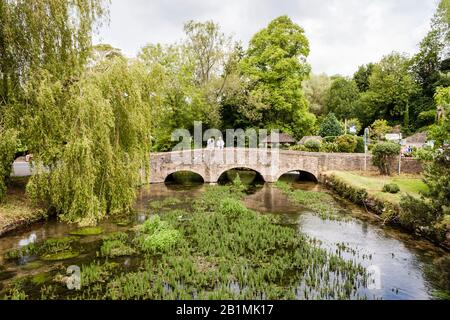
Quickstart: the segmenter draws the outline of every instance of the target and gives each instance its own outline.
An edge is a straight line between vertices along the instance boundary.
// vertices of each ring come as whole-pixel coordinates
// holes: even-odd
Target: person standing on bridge
[[[217,147],[219,150],[223,150],[225,145],[225,143],[223,139],[221,138],[223,137],[219,137],[218,141],[217,142]]]
[[[215,146],[215,139],[212,137],[208,139],[207,142],[207,149],[209,150],[213,150]]]

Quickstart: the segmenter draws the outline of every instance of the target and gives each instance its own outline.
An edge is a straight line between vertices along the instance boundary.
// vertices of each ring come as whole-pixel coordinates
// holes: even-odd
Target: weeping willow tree
[[[0,190],[4,190],[4,177],[8,177],[13,159],[12,152],[18,140],[23,141],[34,156],[34,171],[27,187],[27,192],[35,202],[50,211],[57,213],[61,220],[86,225],[94,224],[107,215],[129,210],[135,198],[135,189],[149,163],[151,118],[154,102],[154,79],[139,63],[132,63],[121,57],[107,60],[92,66],[87,64],[92,57],[92,34],[104,19],[108,1],[100,0],[0,0],[0,120],[1,150],[7,150],[1,158],[0,175],[1,179]]]
[[[32,99],[33,111],[26,115],[25,120],[28,124],[28,133],[33,139],[32,148],[37,151],[35,157],[36,170],[27,187],[28,194],[39,204],[57,213],[61,220],[86,225],[94,224],[107,215],[130,210],[135,199],[135,189],[148,168],[151,142],[150,130],[153,107],[156,103],[152,94],[156,84],[140,63],[130,63],[125,59],[119,58],[108,62],[108,67],[89,70],[78,81],[66,89],[60,82],[41,80],[29,89],[29,95]],[[52,128],[44,133],[41,128],[49,125]],[[59,105],[58,111],[53,110],[55,103]]]
[[[41,0],[37,1],[19,0],[0,0],[0,148],[2,152],[0,159],[0,201],[4,195],[16,148],[19,142],[27,146],[26,136],[33,139],[24,129],[27,125],[23,116],[36,106],[29,103],[27,87],[41,79],[43,72],[52,76],[47,79],[58,80],[62,90],[76,79],[83,70],[91,50],[92,34],[101,24],[107,16],[108,0]],[[59,104],[53,103],[50,117],[56,118],[59,111]],[[47,126],[40,127],[40,131],[52,130],[53,123],[47,123]],[[41,121],[43,123],[50,118],[46,118]]]

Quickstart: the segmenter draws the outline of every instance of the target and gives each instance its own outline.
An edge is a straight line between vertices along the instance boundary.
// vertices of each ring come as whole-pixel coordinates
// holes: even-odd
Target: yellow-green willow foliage
[[[0,198],[5,191],[18,141],[24,150],[29,144],[34,146],[33,152],[55,146],[62,139],[66,124],[59,120],[62,114],[61,104],[67,97],[67,88],[83,72],[91,51],[92,35],[108,14],[108,0],[0,0]],[[33,125],[36,135],[30,134],[25,116],[41,111],[44,104],[47,111],[40,113],[40,117],[33,118]],[[37,106],[31,103],[37,97],[28,95],[31,87],[42,89]],[[57,159],[58,150],[45,151]]]
[[[4,200],[4,197],[6,193],[6,182],[9,177],[11,173],[11,164],[13,161],[16,149],[17,141],[17,131],[10,129],[6,131],[0,122],[0,202]]]
[[[91,42],[92,34],[102,22],[108,11],[108,0],[0,0],[0,107],[9,102],[25,98],[22,94],[22,86],[34,77],[35,72],[43,68],[59,79],[69,78],[82,71],[91,51]]]
[[[152,93],[157,84],[140,63],[129,63],[126,59],[118,58],[92,70],[87,71],[81,80],[67,87],[57,82],[45,87],[45,81],[40,82],[45,88],[37,86],[33,91],[33,111],[25,116],[31,140],[36,141],[36,145],[31,147],[36,153],[36,171],[30,181],[27,190],[30,196],[43,206],[58,213],[61,220],[86,225],[94,224],[107,215],[130,210],[135,199],[135,188],[140,183],[141,175],[148,168],[151,139],[150,134],[152,113],[157,103]]]

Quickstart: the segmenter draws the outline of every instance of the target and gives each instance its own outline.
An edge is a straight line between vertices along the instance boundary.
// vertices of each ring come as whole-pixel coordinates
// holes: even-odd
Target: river
[[[378,279],[376,287],[360,289],[360,293],[371,299],[405,300],[414,299],[434,299],[439,293],[443,295],[450,293],[450,254],[426,241],[417,239],[395,228],[384,226],[377,217],[361,208],[337,197],[335,199],[346,219],[342,221],[324,220],[306,208],[291,202],[279,189],[271,185],[260,185],[249,192],[244,201],[247,207],[263,214],[273,214],[280,215],[284,223],[296,228],[298,232],[320,241],[322,247],[332,252],[344,247],[344,258],[351,259],[376,272]],[[83,238],[84,247],[82,255],[71,260],[57,262],[41,261],[38,257],[26,256],[14,262],[4,259],[4,255],[9,249],[21,247],[33,242],[40,242],[48,239],[65,237],[77,227],[51,220],[33,226],[26,230],[16,232],[0,238],[0,293],[10,283],[18,279],[40,275],[44,283],[51,281],[55,271],[73,265],[80,265],[95,260],[101,235]],[[184,200],[182,204],[201,195],[205,187],[199,186],[188,187],[164,185],[152,185],[141,189],[137,200],[135,213],[132,217],[132,226],[142,222],[149,216],[149,202],[169,198]],[[131,226],[118,226],[117,221],[107,220],[100,224],[105,232],[126,231]],[[295,188],[320,192],[327,192],[322,186],[308,182],[294,183]],[[39,286],[27,287],[30,298],[39,298]],[[130,259],[119,259],[121,263],[130,263]]]

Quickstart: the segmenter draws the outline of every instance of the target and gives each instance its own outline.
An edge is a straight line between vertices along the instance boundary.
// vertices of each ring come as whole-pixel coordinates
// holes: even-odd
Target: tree
[[[358,88],[355,81],[342,77],[338,77],[333,80],[330,89],[327,95],[326,100],[327,110],[334,113],[338,119],[342,119],[349,118],[356,116],[355,109],[355,104],[359,97],[359,93]]]
[[[372,139],[380,141],[385,139],[385,135],[389,133],[392,129],[393,128],[387,124],[389,123],[385,120],[380,119],[375,121],[374,122],[370,127],[370,134]]]
[[[331,81],[329,77],[325,74],[316,75],[312,74],[309,79],[305,80],[302,84],[303,90],[307,99],[309,103],[309,110],[317,116],[324,115],[327,111],[326,104],[326,100],[327,94],[331,86]]]
[[[360,66],[355,74],[354,73],[353,79],[355,82],[360,92],[365,92],[369,89],[370,83],[369,79],[372,74],[375,64],[371,63],[368,64]]]
[[[355,152],[358,142],[356,137],[352,135],[342,135],[337,138],[335,142],[337,143],[339,152],[347,153],[351,153]]]
[[[401,149],[400,145],[395,143],[389,142],[383,142],[377,144],[372,151],[373,156],[372,161],[375,166],[379,168],[381,175],[391,175],[392,169],[392,163],[394,159],[400,155],[400,149]]]
[[[445,88],[438,88],[435,97],[436,104],[439,110],[436,117],[436,123],[429,128],[429,139],[435,141],[435,146],[440,147],[450,140],[450,123],[449,119],[450,109],[450,86]]]
[[[450,0],[441,0],[431,23],[431,29],[420,44],[420,50],[412,59],[412,67],[413,74],[420,87],[420,91],[416,95],[411,106],[411,114],[413,119],[417,119],[420,121],[414,121],[415,127],[430,125],[430,121],[426,121],[428,115],[435,109],[434,99],[433,99],[436,89],[440,86],[450,86],[450,80],[447,66],[450,56],[450,28],[449,24],[450,16]]]
[[[174,45],[164,46],[158,45],[146,45],[137,56],[139,60],[153,77],[158,80],[159,84],[151,94],[158,98],[160,106],[157,114],[152,114],[155,121],[154,135],[155,139],[153,149],[159,151],[166,151],[171,150],[175,143],[171,141],[172,132],[176,129],[182,128],[193,131],[194,126],[194,121],[202,121],[205,127],[218,127],[220,123],[220,115],[218,102],[211,102],[208,98],[206,88],[209,88],[207,84],[201,85],[196,82],[196,68],[194,60],[190,58],[192,53],[189,48],[183,45]]]
[[[4,105],[11,101],[23,98],[23,86],[41,67],[60,79],[68,79],[82,70],[90,54],[92,32],[101,21],[107,12],[104,0],[82,0],[78,1],[66,0],[57,0],[29,1],[25,0],[9,1],[2,0],[0,4],[0,106]]]
[[[108,44],[98,44],[94,46],[93,45],[91,56],[88,62],[88,66],[93,67],[97,66],[102,63],[110,61],[116,58],[124,58],[124,57],[120,49],[114,47]]]
[[[107,15],[107,1],[101,0],[53,0],[31,1],[23,0],[9,1],[1,0],[0,5],[0,114],[1,138],[3,147],[8,146],[8,152],[0,157],[0,167],[3,171],[0,175],[0,185],[5,185],[5,176],[8,176],[14,157],[10,157],[11,151],[10,147],[16,144],[11,137],[15,137],[27,145],[33,144],[39,150],[43,149],[55,136],[41,137],[51,132],[56,134],[61,128],[62,124],[66,119],[58,118],[61,114],[59,102],[52,94],[57,91],[64,92],[77,78],[83,71],[91,51],[92,34]],[[31,136],[28,126],[27,117],[36,110],[34,105],[30,102],[33,98],[30,94],[30,89],[33,85],[37,85],[39,81],[43,81],[41,87],[45,89],[40,96],[47,95],[48,109],[46,114],[41,113],[41,118],[35,118],[36,123],[40,124],[39,137]],[[42,145],[38,145],[37,141],[41,141]],[[45,72],[45,81],[42,76]],[[53,85],[50,81],[58,84]]]
[[[220,31],[220,26],[212,21],[203,22],[196,22],[191,20],[185,24],[184,29],[187,37],[186,46],[190,50],[195,61],[195,73],[198,83],[204,84],[211,80],[212,75],[216,74],[224,64],[230,49],[231,39]]]
[[[376,119],[385,119],[390,121],[399,123],[404,120],[409,102],[411,98],[418,90],[417,86],[412,76],[409,72],[409,60],[406,56],[396,53],[392,53],[381,60],[374,68],[372,74],[369,79],[369,90],[362,94],[358,107],[360,112],[363,116],[365,124],[371,123]]]
[[[257,33],[251,40],[245,57],[240,64],[242,72],[249,82],[249,98],[252,103],[255,113],[259,114],[260,121],[254,124],[259,127],[265,127],[271,129],[279,129],[293,134],[298,137],[311,133],[315,122],[315,116],[308,112],[308,103],[303,93],[301,83],[310,73],[310,68],[306,61],[309,51],[309,44],[303,29],[286,16],[282,16],[272,21],[267,27]]]
[[[0,202],[2,202],[5,196],[7,187],[6,184],[11,174],[11,164],[14,160],[14,155],[16,151],[17,139],[17,131],[12,129],[6,130],[2,127],[0,122]]]
[[[319,135],[323,137],[335,137],[340,136],[344,133],[343,132],[341,125],[334,114],[333,113],[329,113],[323,121],[320,126]]]
[[[148,169],[151,142],[152,110],[156,104],[155,98],[148,94],[158,86],[158,80],[148,76],[147,70],[140,63],[131,63],[125,59],[117,58],[110,62],[109,68],[105,71],[89,70],[81,76],[80,80],[64,88],[59,81],[53,82],[50,75],[43,73],[40,80],[30,86],[30,99],[29,103],[33,110],[26,115],[27,130],[34,152],[34,162],[36,170],[27,187],[27,192],[35,202],[50,211],[56,212],[61,220],[82,225],[91,225],[96,223],[107,215],[126,212],[131,209],[135,199],[135,187],[146,177],[140,175]],[[54,105],[58,105],[56,113]]]

